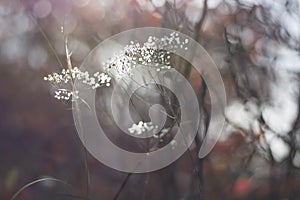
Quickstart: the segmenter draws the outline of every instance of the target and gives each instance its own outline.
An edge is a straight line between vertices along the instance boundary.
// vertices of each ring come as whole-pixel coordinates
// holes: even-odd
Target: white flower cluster
[[[88,84],[92,86],[93,89],[95,89],[103,85],[107,86],[108,88],[110,85],[111,77],[107,74],[103,72],[102,73],[98,72],[95,72],[93,76],[95,77],[91,77],[87,80],[89,80],[89,84],[87,81]],[[83,82],[85,83],[84,80]]]
[[[132,75],[132,69],[139,65],[148,66],[153,67],[153,66],[157,67],[157,71],[171,68],[171,54],[175,49],[179,48],[183,48],[187,50],[186,46],[188,42],[188,38],[182,41],[178,33],[174,32],[169,36],[165,36],[161,38],[150,36],[147,41],[141,45],[140,43],[134,43],[132,40],[129,45],[125,46],[123,50],[118,54],[109,59],[108,61],[103,63],[104,68],[108,71],[111,70],[115,70],[117,78],[121,78]]]
[[[68,83],[68,82],[76,79],[82,81],[82,83],[92,86],[93,90],[105,84],[106,86],[110,86],[111,77],[110,77],[104,72],[101,73],[97,72],[92,75],[91,77],[87,71],[83,72],[79,69],[80,68],[75,67],[70,70],[68,68],[67,70],[63,69],[61,73],[61,74],[56,73],[50,74],[46,77],[44,77],[44,80],[49,81],[55,83]]]
[[[169,133],[170,129],[171,128],[166,128],[162,129],[159,133],[153,135],[153,137],[158,139],[162,140],[164,136],[168,133]]]
[[[157,126],[152,124],[152,122],[145,122],[141,121],[137,124],[133,124],[132,127],[128,128],[128,130],[131,134],[140,135],[146,132],[152,131],[153,129],[153,131],[159,127]]]
[[[153,125],[153,123],[151,122],[146,122],[140,121],[136,124],[134,124],[129,128],[128,129],[129,133],[133,135],[140,135],[144,133],[152,131],[153,133],[157,131],[158,127],[157,125]],[[163,129],[153,135],[153,138],[157,139],[161,142],[162,142],[164,137],[170,132],[171,128],[163,128]],[[175,145],[174,140],[172,145]]]
[[[153,125],[153,123],[151,122],[147,122],[139,121],[139,123],[135,124],[134,124],[129,128],[128,129],[129,133],[133,135],[140,135],[147,132],[153,131],[153,134],[156,130],[157,132],[158,127],[157,125]],[[171,128],[165,128],[153,135],[153,138],[160,142],[162,142],[164,141],[164,137],[170,132]],[[170,141],[170,143],[172,150],[174,150],[178,144],[176,140],[174,139]]]
[[[78,99],[79,98],[78,93],[80,92],[76,91],[70,91],[66,89],[57,89],[59,90],[55,91],[54,99],[55,98],[59,100],[68,100],[66,101],[70,100],[71,96],[72,97],[76,99]]]
[[[108,61],[103,63],[105,72],[96,72],[91,76],[87,71],[83,72],[79,68],[75,67],[71,69],[63,69],[61,73],[54,73],[44,77],[44,80],[55,84],[68,83],[74,83],[75,80],[79,80],[93,89],[97,89],[98,87],[105,86],[109,87],[112,79],[110,75],[116,75],[116,78],[121,78],[132,75],[132,69],[139,65],[151,67],[157,67],[157,71],[165,70],[171,68],[171,53],[175,51],[178,48],[182,48],[187,49],[188,38],[182,41],[178,33],[174,32],[169,35],[161,38],[150,36],[147,41],[141,45],[140,43],[134,43],[133,41],[128,45],[124,47],[123,51],[109,59]],[[78,91],[74,91],[63,88],[58,89],[55,93],[55,98],[65,100],[74,99],[70,97],[78,98]],[[152,126],[148,123],[145,123],[144,128],[148,130]],[[147,125],[151,126],[147,127]]]
[[[110,87],[111,78],[107,73],[103,72],[102,73],[98,72],[94,73],[91,77],[90,75],[87,71],[83,72],[79,69],[79,68],[75,67],[70,70],[68,69],[63,69],[61,73],[56,73],[50,74],[46,77],[44,77],[44,80],[47,81],[57,84],[73,82],[73,84],[75,80],[79,80],[83,83],[87,85],[92,87],[92,89],[95,89],[99,87],[104,85],[108,87],[109,85]],[[61,88],[56,91],[55,92],[55,98],[61,100],[68,100],[72,99],[71,97],[78,99],[78,91],[73,91],[63,88]]]
[[[173,139],[170,143],[172,148],[172,150],[174,150],[178,144],[176,140]]]

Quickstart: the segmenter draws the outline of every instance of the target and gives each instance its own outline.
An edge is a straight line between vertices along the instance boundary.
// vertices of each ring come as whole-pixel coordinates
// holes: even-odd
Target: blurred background
[[[0,156],[0,199],[9,199],[26,184],[30,184],[16,196],[16,199],[151,199],[230,199],[266,199],[295,200],[300,199],[300,149],[299,102],[300,42],[300,1],[294,0],[101,0],[0,0],[0,7]],[[180,31],[194,38],[205,48],[216,63],[222,75],[226,89],[228,105],[225,112],[227,123],[219,142],[208,156],[201,160],[197,158],[198,146],[196,141],[189,151],[173,164],[161,170],[145,174],[128,174],[116,171],[105,166],[86,153],[77,135],[72,116],[71,105],[59,102],[54,99],[51,86],[42,79],[47,74],[60,71],[66,64],[64,41],[61,26],[69,39],[69,48],[72,53],[73,66],[79,66],[91,50],[99,43],[110,36],[129,29],[146,26],[165,27]],[[209,96],[201,79],[192,71],[189,77],[192,84],[199,86],[199,94],[203,100],[203,110],[210,108]],[[206,122],[202,120],[204,128]]]

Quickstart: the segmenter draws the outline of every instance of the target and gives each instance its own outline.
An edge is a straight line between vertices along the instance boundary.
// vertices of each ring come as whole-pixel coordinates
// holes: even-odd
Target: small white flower
[[[152,124],[152,122],[147,122],[139,121],[138,124],[134,124],[129,128],[128,129],[129,133],[131,134],[138,135],[142,134],[146,132],[152,131],[153,129],[157,127]]]
[[[46,81],[53,82],[54,84],[67,83],[70,81],[74,82],[75,80],[76,79],[89,86],[93,89],[97,89],[99,87],[103,85],[108,86],[106,87],[110,86],[111,78],[105,72],[99,73],[101,72],[95,72],[91,77],[88,71],[82,72],[79,68],[75,67],[70,70],[68,69],[62,69],[61,74],[56,73],[50,74],[46,77],[44,77],[45,82]],[[69,100],[71,96],[72,92],[67,93],[68,90],[64,89],[59,89],[55,94],[54,98],[59,99]],[[78,91],[76,91],[77,93],[72,96],[77,98],[78,100],[78,95]]]
[[[172,147],[172,149],[176,149],[175,148],[177,145],[177,141],[173,139],[170,143]]]
[[[131,76],[133,72],[132,71],[136,66],[141,65],[151,67],[155,66],[157,71],[166,70],[171,69],[171,58],[170,53],[174,52],[175,49],[179,47],[182,48],[187,49],[186,44],[188,43],[188,39],[186,39],[182,42],[180,37],[178,33],[173,32],[169,36],[165,36],[161,38],[157,38],[153,36],[149,36],[147,41],[142,44],[131,41],[129,45],[125,46],[124,49],[102,64],[104,66],[105,72],[95,72],[94,74],[90,75],[88,71],[82,71],[77,67],[70,69],[62,69],[61,73],[56,73],[50,74],[46,77],[43,77],[45,81],[53,82],[55,84],[59,84],[63,83],[66,84],[70,82],[74,83],[74,81],[78,80],[94,89],[103,86],[110,87],[112,78],[111,79],[110,75],[115,75],[115,78],[119,79],[127,76]],[[68,93],[62,89],[59,89],[60,94],[55,93],[55,98],[69,100],[71,96],[78,98],[78,94],[75,95],[71,92]],[[144,127],[140,128],[143,133]]]
[[[157,38],[153,36],[149,36],[147,42],[141,44],[131,41],[129,45],[125,46],[123,50],[117,55],[115,55],[103,64],[105,70],[110,71],[115,75],[117,79],[122,79],[123,77],[132,76],[132,71],[136,66],[138,64],[151,67],[153,66],[157,66],[159,70],[158,71],[171,68],[170,63],[171,58],[170,53],[174,51],[178,47],[182,48],[187,49],[186,44],[188,43],[188,39],[186,39],[182,42],[180,37],[178,33],[173,32],[169,36],[165,36],[161,38]]]

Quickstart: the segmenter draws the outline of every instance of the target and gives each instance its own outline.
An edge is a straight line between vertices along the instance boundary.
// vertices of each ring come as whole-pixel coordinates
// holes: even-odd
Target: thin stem
[[[89,196],[89,192],[90,178],[88,165],[87,161],[88,155],[87,149],[85,147],[85,139],[82,140],[84,144],[83,146],[84,156],[84,165],[86,177],[86,194],[85,194],[88,199]],[[64,35],[64,32],[62,32],[65,40],[65,49],[67,64],[68,69],[71,71],[72,71],[73,67],[72,65],[71,58],[72,53],[69,51],[68,44],[68,36]],[[81,115],[77,99],[76,100],[76,96],[74,99],[75,105],[75,109],[77,110],[79,126],[80,126],[80,133],[83,133],[83,129],[81,121]],[[73,93],[75,92],[75,81],[73,77],[71,75],[71,82]],[[83,137],[84,138],[84,134]]]
[[[194,33],[193,37],[196,42],[199,42],[200,40],[200,38],[201,34],[200,36],[201,29],[203,25],[207,12],[207,0],[205,0],[203,3],[203,12],[201,17],[198,23],[196,23],[194,31]],[[189,77],[191,72],[191,67],[192,67],[191,63],[188,62],[185,68],[184,75],[187,77]]]
[[[64,181],[60,180],[61,179],[51,178],[41,178],[43,179],[38,179],[29,183],[25,185],[21,188],[14,194],[10,200],[14,200],[18,197],[21,192],[30,187],[36,184],[46,181],[52,181],[56,182],[61,183],[63,184],[71,187],[71,185],[70,185]]]
[[[121,185],[119,189],[115,195],[113,199],[113,200],[117,200],[119,197],[122,191],[126,185],[129,179],[133,173],[128,173]]]
[[[27,14],[30,18],[33,23],[37,26],[42,35],[45,40],[46,40],[47,44],[54,55],[61,68],[63,68],[63,65],[57,53],[56,52],[54,47],[50,41],[49,38],[43,29],[39,24],[37,21],[37,19],[33,17],[31,13],[27,13]]]

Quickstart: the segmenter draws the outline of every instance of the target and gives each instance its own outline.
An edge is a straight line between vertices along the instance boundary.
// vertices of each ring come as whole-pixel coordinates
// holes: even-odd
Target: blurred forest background
[[[296,200],[300,199],[300,144],[299,99],[300,45],[300,1],[294,0],[98,0],[0,0],[0,7],[0,161],[0,199],[9,199],[21,188],[32,181],[46,179],[35,183],[21,191],[16,198],[24,200],[35,199],[171,199],[245,199]],[[71,106],[57,101],[53,98],[53,92],[43,77],[66,66],[66,58],[61,26],[69,37],[69,47],[72,52],[73,66],[79,66],[86,56],[98,43],[111,36],[125,30],[145,26],[165,27],[183,32],[197,40],[209,53],[216,63],[222,75],[226,88],[228,105],[225,113],[227,122],[219,142],[208,156],[201,160],[197,158],[198,145],[193,144],[191,150],[171,165],[161,170],[145,174],[128,174],[116,171],[105,166],[89,155],[85,156],[84,148],[77,135],[72,116]],[[191,73],[190,79],[193,84],[201,86],[200,93],[203,99],[203,109],[209,108],[209,95],[199,77]],[[61,179],[61,183],[49,178]],[[89,176],[87,175],[86,164],[89,170]],[[192,163],[189,153],[194,158]]]

